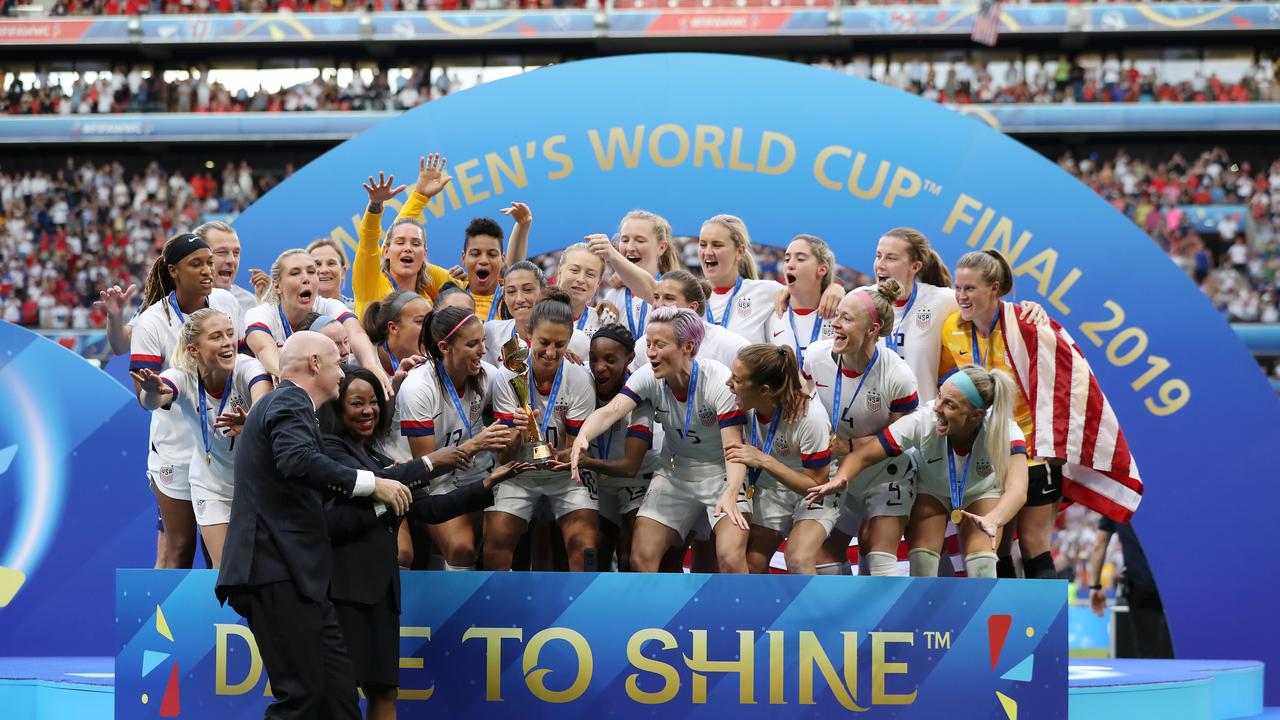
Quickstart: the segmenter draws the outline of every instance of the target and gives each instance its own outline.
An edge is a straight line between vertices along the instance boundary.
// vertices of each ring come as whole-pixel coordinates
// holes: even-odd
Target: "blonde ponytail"
[[[1002,370],[988,370],[978,366],[968,366],[959,371],[965,373],[973,383],[983,401],[987,405],[986,420],[985,448],[992,463],[997,486],[1003,491],[1006,472],[1009,464],[1009,449],[1011,440],[1009,436],[1009,421],[1013,419],[1014,407],[1018,390],[1013,380],[1008,373]]]
[[[716,224],[726,229],[729,233],[735,248],[741,252],[738,256],[737,269],[739,276],[751,280],[759,279],[758,267],[752,249],[750,237],[746,226],[743,220],[737,216],[726,214],[722,214],[711,217],[704,224]]]

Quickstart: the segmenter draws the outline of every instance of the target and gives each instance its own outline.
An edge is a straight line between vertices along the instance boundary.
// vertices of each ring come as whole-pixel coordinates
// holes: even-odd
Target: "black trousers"
[[[361,720],[353,668],[348,658],[334,606],[328,599],[318,602],[303,598],[288,581],[237,590],[229,597],[230,606],[247,619],[260,652],[275,700],[266,709],[263,717],[269,720]]]

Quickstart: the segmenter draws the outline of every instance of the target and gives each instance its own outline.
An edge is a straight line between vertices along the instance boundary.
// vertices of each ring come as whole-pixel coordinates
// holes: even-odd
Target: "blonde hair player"
[[[373,346],[356,316],[340,301],[319,296],[315,259],[305,250],[297,248],[283,251],[272,264],[270,271],[270,284],[261,304],[249,310],[245,316],[245,343],[272,376],[280,377],[279,349],[293,333],[296,326],[311,312],[336,318],[347,330],[351,349],[359,364],[379,377],[385,388],[390,391],[390,379],[383,370]]]
[[[701,518],[706,518],[714,531],[720,572],[747,572],[746,551],[749,527],[750,505],[742,489],[746,474],[746,466],[725,460],[725,448],[741,442],[745,416],[737,406],[726,384],[730,371],[717,361],[695,359],[705,331],[702,319],[689,309],[655,308],[646,329],[649,364],[629,376],[621,390],[608,404],[592,413],[581,430],[570,454],[574,478],[581,479],[580,459],[587,454],[593,441],[642,403],[649,403],[664,431],[662,454],[664,462],[655,474],[637,516],[632,543],[632,570],[656,572],[667,549],[682,544]],[[731,485],[739,490],[732,498],[724,495]]]
[[[747,560],[751,573],[768,573],[770,561],[805,505],[801,493],[826,479],[831,459],[830,446],[831,427],[821,404],[810,401],[799,374],[799,365],[793,349],[787,345],[754,344],[741,349],[733,365],[728,385],[739,405],[747,414],[748,442],[726,446],[725,460],[747,466],[747,495],[752,501],[751,529],[747,550]],[[816,566],[811,563],[788,565],[788,571],[798,574],[816,574]],[[725,495],[735,494],[737,489],[729,486]]]
[[[839,463],[858,444],[918,408],[917,383],[906,362],[879,343],[893,331],[893,304],[901,289],[889,278],[883,284],[850,292],[839,307],[834,323],[834,338],[810,345],[805,372],[832,426],[832,452]],[[859,574],[891,575],[897,572],[897,552],[915,496],[913,463],[909,457],[885,459],[858,472],[847,488],[836,481],[825,484],[821,491],[809,493],[810,504],[798,519],[786,546],[790,563],[814,562],[813,557],[820,558],[819,567],[830,567],[837,562],[843,563],[852,536],[858,536]]]
[[[681,267],[672,239],[672,229],[669,221],[653,212],[637,209],[627,213],[618,224],[617,247],[606,234],[594,234],[585,238],[589,248],[606,262],[612,273],[609,279],[611,286],[603,297],[605,301],[620,309],[622,316],[619,320],[637,340],[643,336],[656,282],[666,274]]]
[[[965,570],[969,577],[996,578],[996,553],[1003,527],[1015,517],[1027,498],[1026,443],[1011,413],[1017,390],[1008,374],[970,366],[954,374],[942,386],[936,399],[881,431],[877,441],[862,442],[842,462],[832,483],[839,485],[872,464],[917,447],[922,460],[917,473],[917,494],[907,530],[911,576],[936,577],[948,518],[959,527],[965,554]],[[822,489],[814,488],[809,496],[818,496]]]
[[[569,294],[573,316],[573,328],[589,338],[601,324],[601,320],[593,301],[605,271],[605,262],[589,249],[588,245],[584,242],[570,245],[563,250],[559,259],[556,275],[556,285]]]
[[[143,310],[132,322],[130,338],[130,370],[159,373],[167,367],[188,314],[207,307],[218,310],[230,317],[238,339],[242,334],[240,305],[232,294],[213,285],[214,259],[207,243],[196,235],[189,233],[175,236],[166,242],[147,277],[143,295]],[[194,438],[177,415],[170,413],[152,413],[148,443],[147,472],[149,483],[157,499],[161,523],[158,529],[156,567],[161,568],[191,568],[196,546],[196,518],[193,510],[190,477]],[[143,389],[135,383],[135,393]]]
[[[973,365],[1013,373],[1004,334],[1005,330],[1001,298],[1012,292],[1014,281],[1012,270],[1002,254],[995,249],[964,254],[957,263],[954,282],[958,310],[946,319],[942,332],[938,375],[943,378],[956,369]],[[1051,552],[1051,537],[1058,504],[1062,496],[1062,476],[1060,467],[1037,458],[1030,458],[1027,502],[1017,519],[1016,530],[1022,555],[1024,575],[1028,578],[1052,579],[1057,576]],[[1030,441],[1035,431],[1034,413],[1027,398],[1019,387],[1015,392],[1013,416],[1025,437]],[[1001,577],[1016,577],[1011,551],[1012,535],[1002,538],[999,571]]]
[[[204,308],[192,313],[181,327],[169,368],[157,375],[146,368],[130,373],[139,387],[138,400],[146,410],[180,411],[188,430],[197,441],[191,460],[190,486],[197,524],[214,569],[219,567],[229,518],[234,487],[234,443],[249,409],[273,387],[271,377],[257,360],[237,353],[238,340],[231,319],[218,309]]]

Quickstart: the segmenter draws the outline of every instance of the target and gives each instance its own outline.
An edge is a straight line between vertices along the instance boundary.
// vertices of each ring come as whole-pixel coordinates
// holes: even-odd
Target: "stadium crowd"
[[[17,73],[0,71],[0,112],[12,115],[62,114],[67,115],[148,112],[240,112],[404,110],[482,82],[482,74],[461,76],[456,69],[432,73],[425,68],[416,68],[394,78],[375,70],[369,78],[356,71],[348,82],[339,82],[334,68],[323,69],[312,80],[271,91],[262,88],[228,87],[210,78],[208,66],[189,70],[185,77],[166,80],[157,70],[134,65],[63,81],[42,70],[25,79]],[[884,83],[941,103],[960,103],[1255,102],[1280,100],[1280,62],[1262,58],[1238,78],[1221,78],[1211,64],[1180,81],[1164,80],[1156,69],[1140,70],[1136,63],[1109,56],[1096,66],[1083,64],[1065,54],[1059,60],[1036,64],[1004,63],[994,70],[981,60],[929,63],[919,60],[872,64],[867,57],[819,60],[817,66]]]

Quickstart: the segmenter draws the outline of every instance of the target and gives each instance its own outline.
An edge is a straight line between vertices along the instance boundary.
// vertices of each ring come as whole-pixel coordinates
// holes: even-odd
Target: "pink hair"
[[[696,313],[686,308],[663,307],[654,309],[649,316],[649,322],[666,323],[672,325],[673,332],[677,343],[683,345],[689,342],[693,342],[693,355],[697,353],[705,337],[705,329],[703,319]]]

